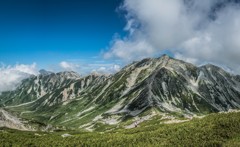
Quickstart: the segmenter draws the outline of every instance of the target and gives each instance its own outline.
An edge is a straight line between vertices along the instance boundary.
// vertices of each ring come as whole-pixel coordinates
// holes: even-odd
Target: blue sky
[[[91,0],[0,0],[0,91],[10,90],[15,87],[22,79],[26,78],[31,74],[37,75],[39,69],[44,69],[56,72],[66,70],[73,70],[78,72],[82,75],[86,75],[91,72],[106,73],[114,73],[118,71],[125,65],[133,61],[139,60],[149,57],[158,57],[165,53],[176,58],[192,63],[198,66],[208,63],[218,65],[235,74],[240,74],[240,0],[206,0],[202,1],[198,0]]]
[[[173,0],[169,1],[163,0],[0,0],[0,70],[6,69],[9,64],[13,68],[20,64],[27,65],[36,65],[38,70],[42,68],[55,71],[66,70],[74,70],[78,72],[86,74],[94,70],[99,71],[115,71],[121,67],[133,61],[140,60],[147,57],[157,57],[165,53],[169,54],[175,58],[190,62],[196,65],[211,63],[228,68],[236,73],[240,73],[240,68],[239,64],[240,60],[240,0],[217,0],[205,1],[193,0],[189,1],[183,0]],[[1,63],[6,66],[1,68]]]
[[[50,68],[62,61],[74,60],[76,62],[98,62],[98,60],[102,60],[101,51],[107,48],[115,33],[122,35],[126,32],[123,31],[125,24],[124,16],[117,12],[117,8],[118,8],[122,0],[91,0],[87,1],[77,0],[0,0],[0,61],[6,65],[25,64],[31,64],[36,61],[38,68]]]

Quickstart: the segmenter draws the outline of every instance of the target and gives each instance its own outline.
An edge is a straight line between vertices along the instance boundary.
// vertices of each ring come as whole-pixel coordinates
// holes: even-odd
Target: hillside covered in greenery
[[[145,122],[141,123],[137,128],[129,129],[125,129],[121,128],[110,131],[104,131],[104,132],[99,129],[94,132],[61,131],[53,132],[28,132],[12,130],[4,128],[0,129],[0,146],[240,146],[240,112],[232,112],[230,113],[226,113],[212,114],[200,119],[201,118],[194,118],[193,120],[186,122],[171,124],[163,124],[157,117]],[[64,134],[69,134],[72,136],[65,137],[61,136]]]

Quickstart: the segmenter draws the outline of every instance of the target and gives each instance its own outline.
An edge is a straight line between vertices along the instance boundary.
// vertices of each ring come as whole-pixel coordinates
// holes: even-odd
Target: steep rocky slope
[[[21,130],[29,130],[20,119],[14,116],[6,111],[2,109],[0,109],[0,127],[4,127],[16,129]]]

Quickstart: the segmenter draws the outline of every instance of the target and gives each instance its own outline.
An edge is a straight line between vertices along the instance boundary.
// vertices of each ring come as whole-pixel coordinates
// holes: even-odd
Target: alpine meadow
[[[209,1],[189,0],[100,0],[81,1],[75,0],[1,0],[0,5],[0,146],[6,147],[31,146],[35,147],[56,146],[139,146],[143,147],[150,146],[226,146],[233,147],[240,146],[240,11],[240,0],[213,0]]]

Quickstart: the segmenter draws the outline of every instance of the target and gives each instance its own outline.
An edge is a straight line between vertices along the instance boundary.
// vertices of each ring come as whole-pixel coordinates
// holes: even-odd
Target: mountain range
[[[5,122],[10,120],[3,116],[13,116],[19,119],[18,122],[22,120],[41,123],[58,127],[74,128],[92,130],[102,125],[112,125],[117,126],[126,122],[135,122],[137,118],[139,123],[156,115],[190,118],[216,112],[228,111],[232,109],[240,109],[240,76],[229,73],[221,68],[214,65],[209,64],[202,66],[196,66],[192,64],[164,55],[158,58],[149,58],[129,64],[113,75],[91,74],[84,77],[75,72],[71,71],[56,73],[41,70],[39,75],[35,76],[31,76],[23,81],[15,90],[4,92],[0,95],[0,102],[1,112],[5,115],[0,115],[0,120]],[[14,125],[5,125],[9,127]]]

